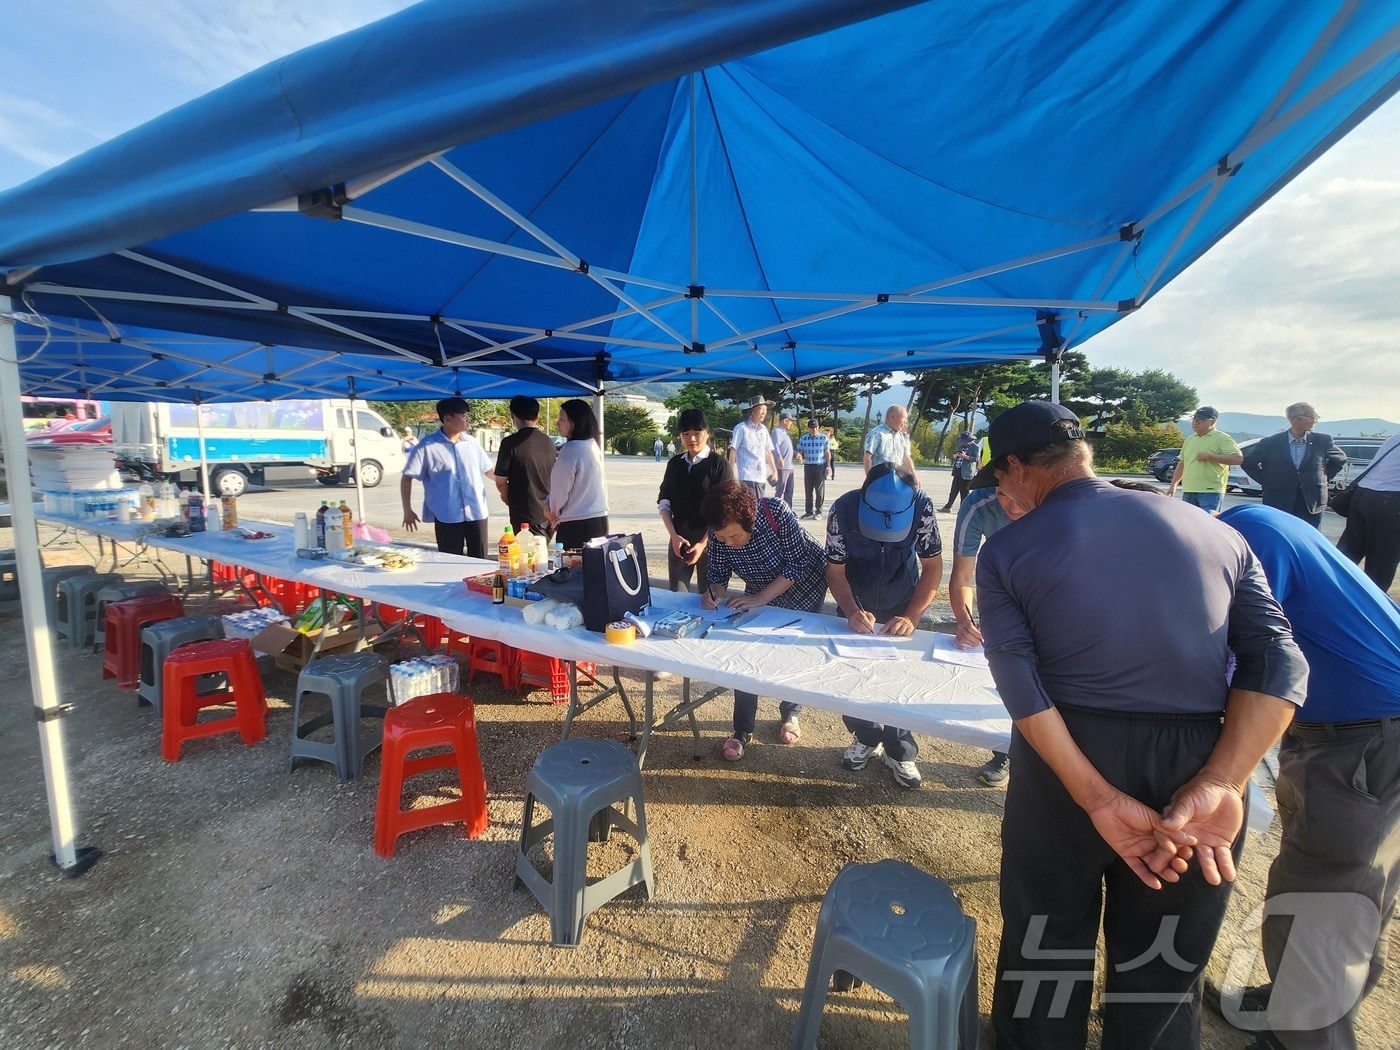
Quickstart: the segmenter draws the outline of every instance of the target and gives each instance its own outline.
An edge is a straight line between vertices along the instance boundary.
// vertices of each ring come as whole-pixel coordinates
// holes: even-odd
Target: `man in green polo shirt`
[[[1191,423],[1193,434],[1184,441],[1167,494],[1174,496],[1179,485],[1182,489],[1183,500],[1212,514],[1218,513],[1227,485],[1229,466],[1243,463],[1243,456],[1231,435],[1217,429],[1218,411],[1210,406],[1202,406],[1194,413]]]

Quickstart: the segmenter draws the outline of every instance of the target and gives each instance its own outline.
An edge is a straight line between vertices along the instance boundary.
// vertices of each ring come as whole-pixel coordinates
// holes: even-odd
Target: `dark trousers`
[[[689,591],[692,578],[702,585],[707,577],[708,561],[708,547],[695,564],[691,565],[676,555],[672,546],[668,543],[667,548],[669,589],[673,591]],[[695,535],[688,535],[678,527],[677,532],[692,543],[704,538],[706,532],[702,531]]]
[[[477,558],[484,558],[488,540],[487,535],[488,523],[486,519],[452,523],[438,521],[434,522],[436,544],[440,552]]]
[[[1265,962],[1275,985],[1268,1016],[1275,1035],[1286,1047],[1304,1050],[1355,1050],[1354,1021],[1361,1002],[1382,977],[1400,877],[1400,717],[1376,725],[1351,728],[1293,725],[1281,742],[1277,797],[1282,833],[1280,850],[1270,870],[1262,935]]]
[[[807,515],[820,514],[824,503],[826,475],[826,467],[824,463],[815,465],[804,465],[804,476],[805,506]]]
[[[1105,940],[1102,1050],[1191,1049],[1200,1044],[1199,979],[1213,948],[1229,897],[1229,884],[1208,886],[1195,864],[1180,882],[1149,890],[1100,837],[1087,815],[1071,798],[1056,775],[1019,733],[1013,733],[1010,756],[1016,769],[1006,796],[1000,893],[1003,922],[992,1016],[998,1050],[1082,1050],[1086,1043],[1101,913]],[[1109,782],[1159,813],[1168,804],[1172,792],[1199,771],[1220,735],[1220,716],[1116,714],[1058,705],[1069,731],[1088,759]],[[1238,858],[1245,835],[1241,832],[1233,850]]]
[[[608,535],[609,526],[607,515],[592,518],[556,523],[555,543],[562,543],[565,550],[574,550],[583,547],[589,540]]]
[[[949,495],[945,503],[945,509],[952,507],[954,499],[965,499],[969,493],[970,478],[963,478],[960,471],[954,471]]]
[[[1293,504],[1290,510],[1290,514],[1307,522],[1315,528],[1320,528],[1322,514],[1311,512],[1301,490],[1297,489],[1294,496]]]
[[[1365,573],[1384,591],[1388,591],[1393,583],[1400,560],[1400,492],[1375,490],[1358,486],[1355,491],[1352,508],[1339,544],[1341,551],[1354,562],[1361,564]]]
[[[918,747],[912,734],[907,730],[844,715],[842,719],[845,726],[860,742],[870,748],[883,743],[886,755],[897,761],[914,761],[918,756]],[[885,623],[893,616],[902,614],[908,603],[890,609],[870,610],[878,623]]]
[[[777,474],[778,482],[775,492],[775,496],[783,500],[792,509],[795,480],[795,471],[789,467],[785,469],[779,469]]]

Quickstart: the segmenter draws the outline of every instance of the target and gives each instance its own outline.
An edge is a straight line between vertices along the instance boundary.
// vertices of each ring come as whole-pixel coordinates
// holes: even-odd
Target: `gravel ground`
[[[65,726],[81,843],[101,847],[104,857],[82,878],[63,879],[46,859],[51,850],[19,614],[0,614],[0,763],[0,1047],[410,1047],[434,1042],[473,1048],[786,1046],[798,1006],[820,897],[843,863],[896,856],[948,881],[977,922],[982,1011],[989,1006],[999,922],[996,901],[1002,792],[979,786],[970,773],[986,753],[930,739],[921,740],[922,792],[901,791],[877,763],[856,774],[838,767],[848,736],[835,715],[809,710],[797,745],[778,745],[775,703],[760,703],[760,743],[736,766],[716,757],[729,722],[727,698],[701,710],[705,757],[693,761],[688,731],[653,736],[644,780],[657,892],[649,901],[638,887],[589,916],[579,948],[551,948],[547,916],[527,891],[511,889],[525,775],[536,754],[558,740],[563,711],[542,691],[515,698],[488,679],[470,685],[489,790],[490,829],[474,842],[445,827],[405,836],[388,862],[371,851],[379,759],[372,755],[360,780],[342,785],[329,765],[305,762],[287,772],[293,675],[270,671],[268,739],[249,749],[229,735],[187,744],[180,763],[161,762],[155,716],[100,676],[100,655],[60,653],[62,698],[76,706]],[[908,1026],[896,1005],[868,987],[829,999],[821,1033],[824,1047],[907,1047]],[[1252,839],[1213,969],[1258,946],[1250,924],[1277,841],[1276,830]],[[1368,1005],[1362,1045],[1370,1050],[1395,1046],[1398,983],[1393,969]],[[626,740],[621,704],[611,701],[578,721],[578,734]],[[1202,1045],[1213,1050],[1244,1047],[1250,1038],[1207,1015]],[[592,860],[595,872],[628,855],[626,835],[617,834]],[[450,777],[424,774],[420,803],[451,795]],[[50,550],[49,564],[83,559],[81,550]],[[674,699],[678,682],[658,686]]]

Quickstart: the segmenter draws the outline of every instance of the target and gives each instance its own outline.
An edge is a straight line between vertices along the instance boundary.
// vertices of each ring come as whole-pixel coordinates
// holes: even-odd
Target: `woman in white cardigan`
[[[604,485],[600,425],[589,404],[579,398],[563,401],[557,421],[558,434],[568,439],[559,452],[550,477],[550,489],[546,505],[546,515],[555,532],[555,540],[568,549],[581,548],[589,539],[608,535],[608,506]]]

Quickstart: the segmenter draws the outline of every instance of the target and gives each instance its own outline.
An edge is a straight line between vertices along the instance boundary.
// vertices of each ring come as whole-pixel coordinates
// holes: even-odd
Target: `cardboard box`
[[[320,629],[304,634],[285,624],[273,624],[262,631],[250,641],[254,649],[275,654],[276,665],[283,670],[298,671],[316,657],[353,652],[369,647],[378,632],[369,632],[361,639],[359,621],[350,621],[337,627]],[[315,652],[319,641],[321,650]]]

